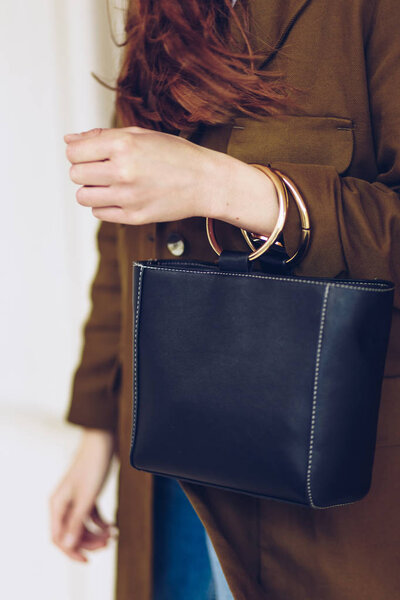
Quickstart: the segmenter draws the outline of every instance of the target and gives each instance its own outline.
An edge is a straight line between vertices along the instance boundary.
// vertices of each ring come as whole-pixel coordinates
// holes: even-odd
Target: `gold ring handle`
[[[255,260],[264,253],[275,243],[283,228],[286,218],[288,206],[288,195],[286,187],[283,183],[281,178],[273,171],[270,168],[263,165],[253,164],[253,166],[263,171],[272,181],[277,191],[279,207],[279,212],[277,221],[273,231],[265,242],[257,249],[254,247],[252,253],[248,256],[248,260]],[[209,243],[218,256],[222,253],[222,249],[217,240],[215,235],[214,224],[214,219],[210,217],[206,217],[206,230]]]
[[[294,264],[300,261],[308,250],[311,233],[310,221],[308,211],[302,196],[294,182],[286,175],[277,169],[274,169],[275,173],[282,179],[292,195],[297,207],[300,216],[301,232],[301,238],[299,246],[294,255],[284,261],[284,264]],[[256,248],[251,239],[248,232],[242,229],[242,233],[248,245],[254,252]]]

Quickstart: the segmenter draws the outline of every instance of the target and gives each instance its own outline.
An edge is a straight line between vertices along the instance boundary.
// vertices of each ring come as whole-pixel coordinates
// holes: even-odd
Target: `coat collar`
[[[312,0],[249,0],[251,13],[250,18],[248,37],[254,53],[260,54],[260,58],[254,61],[255,68],[260,68],[265,66],[274,57],[276,53],[283,45],[293,26]],[[241,43],[245,51],[245,47],[242,42],[242,38],[238,29],[233,21],[231,25],[231,30],[233,37]],[[181,137],[189,138],[199,127],[194,125],[192,129],[182,130],[177,134]]]
[[[284,43],[293,26],[302,13],[311,2],[311,0],[249,0],[251,13],[249,27],[249,41],[254,52],[261,54],[261,58],[255,61],[255,68],[261,68],[274,57],[277,51]],[[240,34],[234,22],[232,22],[231,31],[235,39],[241,40]]]

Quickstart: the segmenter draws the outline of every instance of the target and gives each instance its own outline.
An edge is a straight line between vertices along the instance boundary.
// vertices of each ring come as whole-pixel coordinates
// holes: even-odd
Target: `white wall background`
[[[78,442],[79,428],[63,423],[69,396],[71,376],[79,355],[82,323],[89,309],[88,289],[96,264],[94,237],[98,222],[87,209],[78,205],[75,199],[76,187],[69,181],[63,134],[101,126],[110,126],[114,97],[90,76],[92,70],[112,84],[117,71],[118,53],[109,34],[105,0],[14,0],[0,2],[0,153],[1,199],[0,272],[1,278],[0,311],[0,434],[2,543],[0,549],[0,598],[19,600],[24,597],[43,600],[112,599],[114,548],[92,554],[88,565],[73,563],[50,543],[47,509],[48,497],[69,462]],[[100,503],[106,517],[114,518],[115,468]],[[121,10],[112,9],[114,24],[121,34]]]

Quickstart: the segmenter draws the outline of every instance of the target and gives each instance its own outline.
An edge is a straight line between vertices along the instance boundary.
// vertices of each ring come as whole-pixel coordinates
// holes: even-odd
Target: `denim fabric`
[[[155,477],[154,510],[154,545],[153,600],[216,600],[214,585],[207,546],[205,530],[178,482],[173,479],[159,477]]]
[[[206,541],[210,559],[214,585],[215,591],[215,600],[234,600],[234,598],[227,583],[226,579],[223,572],[218,558],[210,539],[208,535],[206,535]]]

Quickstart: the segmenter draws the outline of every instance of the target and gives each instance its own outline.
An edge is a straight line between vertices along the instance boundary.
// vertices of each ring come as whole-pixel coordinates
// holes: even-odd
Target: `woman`
[[[102,266],[98,275],[98,294],[103,295],[102,306],[89,324],[94,339],[87,342],[83,363],[88,367],[79,385],[88,389],[84,400],[72,402],[68,419],[74,422],[107,430],[117,426],[121,471],[118,519],[120,528],[119,598],[135,597],[126,574],[130,566],[143,574],[143,586],[137,598],[149,598],[143,562],[128,545],[141,535],[150,540],[152,479],[129,468],[131,364],[131,260],[170,257],[176,249],[184,259],[215,260],[204,233],[204,216],[211,216],[221,221],[219,237],[224,248],[243,248],[236,226],[268,235],[276,221],[277,205],[274,189],[266,176],[247,163],[269,163],[293,178],[303,195],[310,214],[313,234],[309,251],[296,273],[314,276],[390,279],[397,285],[391,339],[386,365],[371,493],[362,501],[322,512],[191,484],[182,485],[209,533],[235,599],[304,600],[386,600],[397,597],[400,586],[400,524],[397,507],[400,497],[400,300],[399,296],[400,270],[400,110],[396,91],[400,89],[400,12],[396,0],[288,0],[251,0],[249,28],[242,13],[247,4],[239,0],[233,10],[225,0],[208,2],[160,0],[155,4],[142,0],[138,15],[131,15],[127,29],[132,42],[120,75],[117,107],[124,126],[143,125],[66,136],[72,179],[81,186],[77,194],[78,201],[102,221],[99,238],[102,249]],[[296,249],[298,234],[297,212],[291,206],[284,232],[284,244],[289,253]],[[234,53],[240,41],[240,15],[249,41],[241,46],[243,52],[257,51],[255,63]],[[102,399],[92,396],[89,381],[97,369],[104,391]],[[98,348],[94,337],[106,328],[109,344]],[[232,25],[233,40],[226,38],[226,20]],[[133,506],[141,512],[140,522],[132,519]],[[134,27],[136,17],[146,26],[141,30]],[[124,301],[119,313],[119,294]],[[115,400],[121,386],[120,403]]]

